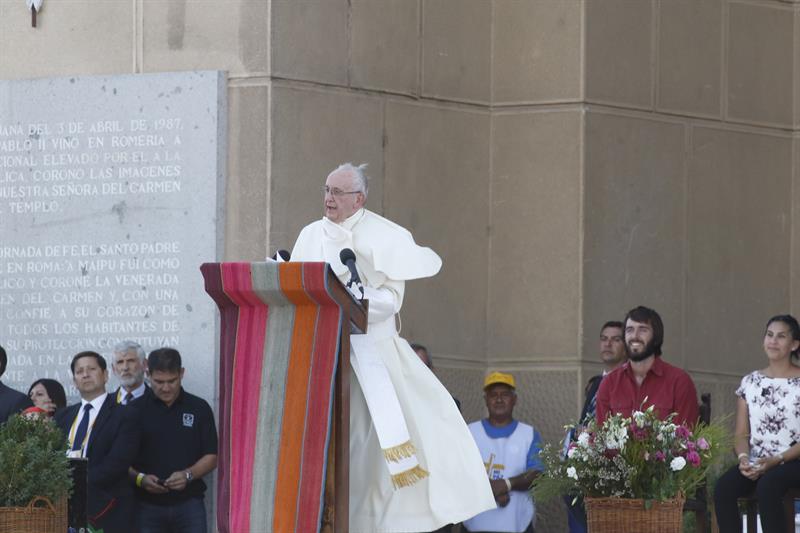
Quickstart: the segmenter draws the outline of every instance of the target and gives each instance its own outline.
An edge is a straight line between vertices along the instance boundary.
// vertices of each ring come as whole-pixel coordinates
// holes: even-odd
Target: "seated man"
[[[674,413],[673,421],[677,424],[695,425],[698,420],[699,412],[696,388],[690,376],[683,370],[663,361],[661,348],[664,338],[664,327],[661,317],[655,310],[640,305],[627,313],[624,322],[624,334],[628,361],[611,372],[601,381],[596,398],[596,412],[598,424],[604,422],[608,416],[618,413],[628,417],[634,411],[654,405],[658,416],[663,419]]]
[[[484,512],[464,522],[465,529],[471,532],[499,532],[532,533],[535,514],[535,507],[528,491],[533,481],[543,469],[539,456],[542,441],[539,432],[529,425],[519,422],[513,418],[513,410],[517,400],[514,377],[510,374],[494,372],[486,377],[484,384],[484,396],[489,416],[485,419],[471,423],[469,427],[483,458],[498,508]]]

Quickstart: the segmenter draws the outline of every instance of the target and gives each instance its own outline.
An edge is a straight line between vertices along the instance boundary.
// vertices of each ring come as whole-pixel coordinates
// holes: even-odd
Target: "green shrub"
[[[66,439],[51,419],[30,419],[16,414],[0,427],[0,507],[11,507],[26,506],[34,496],[44,496],[55,502],[70,494],[72,483],[66,451],[67,446]]]

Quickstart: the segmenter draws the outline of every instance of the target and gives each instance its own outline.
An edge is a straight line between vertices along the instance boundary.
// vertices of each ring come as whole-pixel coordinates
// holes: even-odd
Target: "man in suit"
[[[585,389],[585,400],[579,420],[579,426],[584,426],[595,416],[596,406],[596,395],[603,377],[624,363],[627,359],[624,338],[624,331],[622,322],[616,321],[608,321],[601,328],[599,343],[600,357],[605,367],[602,374],[595,375],[588,382]],[[587,529],[586,516],[582,500],[578,500],[573,504],[573,496],[566,496],[568,523],[570,533],[586,533]],[[565,444],[569,445],[576,436],[576,429],[570,429]]]
[[[12,415],[20,412],[33,405],[29,397],[23,393],[10,388],[0,381],[0,424],[4,423]],[[4,374],[8,361],[6,352],[2,346],[0,346],[0,377]]]
[[[129,533],[134,531],[134,509],[133,488],[128,479],[128,468],[132,463],[138,451],[140,439],[139,420],[135,411],[116,402],[114,397],[106,392],[108,373],[105,359],[98,353],[89,351],[76,354],[72,359],[71,368],[74,383],[81,396],[81,402],[68,407],[56,415],[56,422],[68,440],[70,456],[88,458],[88,515],[90,524],[96,529],[102,529],[107,533]]]
[[[113,372],[121,384],[114,395],[116,403],[126,405],[152,393],[144,380],[147,365],[145,352],[139,343],[131,341],[123,341],[115,345],[112,360],[112,368]]]

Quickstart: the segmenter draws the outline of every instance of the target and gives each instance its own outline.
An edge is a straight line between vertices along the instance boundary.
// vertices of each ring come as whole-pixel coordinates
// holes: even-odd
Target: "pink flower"
[[[655,460],[660,462],[664,462],[666,458],[666,457],[663,451],[659,450],[655,452]]]
[[[696,443],[690,440],[686,442],[686,449],[691,452],[696,450]]]
[[[681,425],[676,428],[675,433],[676,437],[683,439],[688,439],[691,435],[691,433],[687,427],[683,425]]]
[[[702,450],[708,450],[710,447],[710,445],[705,438],[701,437],[702,438],[698,439],[697,444],[698,448]]]
[[[686,458],[687,462],[693,467],[697,467],[700,465],[701,459],[699,454],[695,451],[691,451],[687,453]]]

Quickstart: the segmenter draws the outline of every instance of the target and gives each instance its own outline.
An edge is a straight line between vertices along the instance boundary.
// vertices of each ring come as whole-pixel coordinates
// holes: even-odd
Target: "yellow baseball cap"
[[[504,384],[509,386],[512,388],[516,388],[515,384],[515,380],[513,375],[505,373],[497,372],[492,372],[486,376],[483,386],[484,390],[490,386],[496,384]]]

